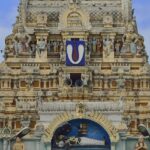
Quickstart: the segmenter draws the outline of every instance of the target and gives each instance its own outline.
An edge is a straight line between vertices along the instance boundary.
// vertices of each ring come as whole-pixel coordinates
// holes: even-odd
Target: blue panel
[[[83,41],[78,41],[74,40],[76,41],[66,41],[66,65],[69,66],[84,66],[85,64],[85,42]]]
[[[95,140],[101,141],[105,141],[105,145],[106,147],[110,147],[110,143],[111,144],[109,136],[105,129],[98,124],[90,120],[84,119],[74,119],[76,120],[72,120],[67,123],[61,127],[57,129],[53,138],[53,141],[52,141],[54,148],[55,146],[55,140],[56,142],[59,138],[61,134],[62,135],[64,136],[64,139],[68,139],[70,137],[75,137],[79,138],[83,137]],[[84,127],[86,128],[81,128],[81,125],[85,125]],[[86,130],[81,130],[84,129]],[[82,131],[84,132],[81,132]]]

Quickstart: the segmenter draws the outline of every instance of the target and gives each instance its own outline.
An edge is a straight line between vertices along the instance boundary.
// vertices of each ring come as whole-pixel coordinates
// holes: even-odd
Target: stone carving
[[[141,55],[144,54],[145,47],[144,42],[144,38],[141,36],[139,36],[139,37],[136,41],[137,55]]]
[[[11,54],[9,53],[14,54],[14,45],[13,38],[13,34],[12,34],[8,36],[5,41],[6,46],[5,47],[5,53],[7,54]]]
[[[118,40],[115,42],[115,46],[113,47],[115,47],[115,51],[117,55],[119,55],[121,51],[122,46],[122,42]]]
[[[96,50],[98,54],[102,54],[102,43],[101,39],[98,39],[96,45]]]
[[[103,40],[103,48],[105,56],[105,57],[109,56],[111,52],[112,52],[114,47],[114,43],[113,40],[108,37],[107,38]]]
[[[117,78],[117,85],[118,89],[123,89],[125,86],[125,80],[121,74],[118,80]]]
[[[21,122],[22,128],[29,127],[30,123],[30,117],[27,113],[23,115],[21,119]]]
[[[92,47],[94,54],[96,51],[96,46],[97,42],[96,38],[93,38],[92,43]]]
[[[89,75],[83,74],[85,75],[82,75],[83,86],[86,87],[88,86],[89,82]]]
[[[41,13],[37,15],[37,25],[40,26],[46,26],[47,24],[48,19],[48,15],[45,13]]]
[[[31,36],[26,33],[25,34],[25,30],[23,26],[21,24],[18,28],[18,32],[15,34],[14,39],[15,54],[18,55],[20,53],[24,53],[29,52],[29,44],[31,40]]]
[[[144,48],[144,44],[143,44],[144,42],[142,38],[141,40],[141,36],[137,34],[135,30],[135,26],[133,22],[129,22],[126,29],[126,32],[123,37],[123,43],[124,43],[123,45],[122,52],[125,53],[131,52],[133,54],[140,53]],[[137,51],[138,48],[138,53]]]
[[[13,146],[13,150],[25,150],[25,148],[24,143],[22,143],[20,138],[18,136],[16,139],[16,142]]]
[[[67,23],[68,27],[81,27],[82,25],[82,19],[80,14],[76,12],[73,12],[69,14],[67,19]]]
[[[124,102],[121,100],[117,101],[113,101],[105,102],[97,102],[93,103],[91,102],[87,102],[85,103],[87,111],[101,111],[105,112],[109,111],[114,112],[112,111],[117,111],[119,112],[124,110]],[[40,111],[47,112],[58,112],[67,111],[65,110],[70,111],[76,111],[74,110],[78,107],[75,106],[78,105],[74,102],[64,102],[66,103],[62,102],[43,102],[41,106],[40,107]]]
[[[47,44],[46,40],[43,38],[42,38],[38,40],[37,45],[37,51],[39,55],[40,57],[42,53],[46,50]]]
[[[76,105],[76,114],[80,117],[82,117],[86,111],[86,106],[84,104],[80,103]]]
[[[40,96],[38,96],[36,100],[36,106],[37,110],[41,110],[43,102],[42,101],[42,97]]]
[[[11,136],[12,132],[11,128],[7,126],[9,125],[7,124],[4,129],[3,129],[1,134],[3,135],[1,136],[7,138]]]
[[[113,17],[110,15],[106,15],[105,17],[104,15],[103,21],[104,27],[112,27],[113,25]]]
[[[42,136],[42,135],[44,132],[44,125],[42,124],[37,124],[36,127],[34,136],[38,137]]]
[[[148,149],[147,145],[144,141],[143,135],[142,137],[141,135],[135,147],[135,150],[148,150]]]
[[[92,50],[92,39],[88,39],[87,44],[87,50],[88,54],[90,54]]]

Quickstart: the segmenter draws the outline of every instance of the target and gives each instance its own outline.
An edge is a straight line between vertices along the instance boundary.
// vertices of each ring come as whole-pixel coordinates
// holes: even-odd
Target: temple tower
[[[139,135],[138,124],[145,124],[146,127],[150,128],[150,66],[148,63],[148,57],[145,48],[143,36],[139,34],[134,14],[132,8],[132,0],[81,0],[21,0],[19,6],[19,14],[13,27],[12,34],[6,37],[5,57],[5,61],[0,64],[0,130],[0,150],[2,145],[4,150],[12,148],[14,140],[12,137],[9,143],[7,140],[12,136],[17,137],[19,131],[25,128],[30,128],[31,132],[22,139],[26,148],[34,150],[46,150],[69,149],[90,148],[110,150],[133,150]]]

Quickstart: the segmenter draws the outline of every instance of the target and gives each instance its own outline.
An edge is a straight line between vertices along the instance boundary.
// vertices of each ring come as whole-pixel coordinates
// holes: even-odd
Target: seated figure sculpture
[[[143,136],[140,136],[139,140],[136,145],[135,148],[135,150],[148,150],[147,144],[144,142],[144,140]]]
[[[16,139],[16,142],[13,146],[13,150],[25,150],[25,147],[23,143],[22,143],[20,138],[18,136]]]
[[[23,26],[21,24],[18,28],[18,32],[15,34],[14,39],[14,43],[15,53],[18,54],[24,52],[28,52],[29,50],[29,44],[31,40],[31,36],[26,33],[25,34],[25,30]]]

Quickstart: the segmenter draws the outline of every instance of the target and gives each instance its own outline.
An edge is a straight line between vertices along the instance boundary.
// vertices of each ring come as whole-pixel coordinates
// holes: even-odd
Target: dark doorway
[[[70,74],[70,78],[72,81],[72,87],[75,87],[77,83],[81,81],[81,73],[72,73]]]

